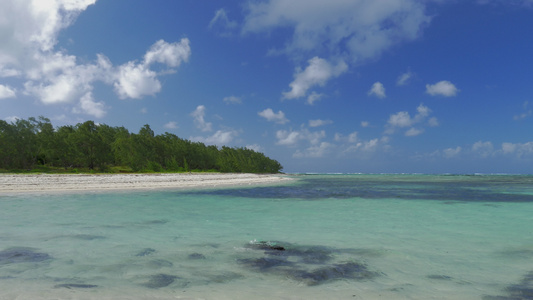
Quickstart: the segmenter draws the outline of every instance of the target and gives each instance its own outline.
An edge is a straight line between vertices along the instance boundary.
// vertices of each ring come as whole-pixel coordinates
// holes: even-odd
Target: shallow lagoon
[[[0,299],[368,299],[533,299],[533,176],[373,175],[305,175],[293,184],[283,186],[183,191],[116,192],[75,194],[0,196]]]

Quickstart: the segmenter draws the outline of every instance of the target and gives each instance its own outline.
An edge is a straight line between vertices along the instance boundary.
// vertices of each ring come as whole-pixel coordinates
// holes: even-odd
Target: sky
[[[56,126],[73,125],[89,120],[112,126],[122,126],[135,133],[145,124],[149,124],[156,134],[168,133],[210,145],[251,148],[279,161],[287,173],[311,172],[326,173],[533,173],[533,0],[245,0],[241,1],[155,0],[0,0],[0,118],[12,123],[18,118],[45,116]]]

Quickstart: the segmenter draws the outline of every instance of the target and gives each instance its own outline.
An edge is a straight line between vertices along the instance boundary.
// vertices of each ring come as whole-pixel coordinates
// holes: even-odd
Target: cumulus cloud
[[[232,34],[238,25],[237,22],[229,19],[228,14],[226,10],[222,8],[216,11],[214,16],[210,22],[208,26],[209,29],[213,30],[216,28],[218,32],[221,36],[228,36],[232,35]]]
[[[377,151],[380,144],[380,140],[376,138],[377,139],[370,139],[372,140],[358,142],[354,145],[352,145],[345,150],[344,149],[344,153],[359,152],[372,153]]]
[[[382,83],[380,82],[375,82],[372,86],[368,93],[369,96],[375,96],[379,98],[385,98],[386,96],[385,89]]]
[[[16,93],[14,89],[6,85],[4,85],[0,84],[0,99],[12,98],[16,97]]]
[[[71,25],[79,15],[97,0],[57,0],[43,1],[21,0],[4,0],[0,12],[0,35],[2,39],[0,46],[0,77],[16,77],[23,82],[21,92],[27,95],[35,97],[45,104],[55,104],[72,105],[72,111],[89,114],[96,117],[105,115],[106,105],[102,102],[97,102],[91,97],[95,82],[101,82],[114,86],[116,92],[120,98],[140,98],[147,95],[153,95],[161,90],[161,85],[157,77],[164,74],[172,73],[182,62],[187,61],[190,54],[189,40],[185,38],[176,43],[170,43],[160,40],[153,44],[145,54],[141,62],[131,61],[117,67],[113,65],[105,55],[98,53],[96,61],[80,64],[75,55],[69,55],[65,49],[56,50],[57,38],[60,31]],[[171,68],[159,74],[150,68],[156,63]]]
[[[294,77],[294,81],[290,85],[291,90],[283,93],[283,99],[294,99],[304,97],[309,89],[317,85],[320,86],[324,86],[329,79],[333,77],[337,77],[346,71],[348,67],[344,61],[341,61],[335,65],[330,63],[324,59],[318,57],[314,57],[308,61],[308,66],[303,70],[297,68]],[[315,101],[314,99],[311,103]]]
[[[355,143],[358,141],[358,132],[353,132],[346,136],[345,136],[339,133],[336,133],[334,137],[334,140],[338,142],[342,142]]]
[[[276,132],[276,138],[278,139],[277,144],[280,145],[290,146],[294,146],[301,140],[305,141],[313,145],[318,145],[321,141],[326,135],[324,130],[312,132],[305,128],[298,131],[289,130],[291,131],[284,130],[280,130]]]
[[[479,141],[475,143],[474,143],[472,147],[472,152],[473,152],[484,158],[491,156],[494,152],[494,148],[492,142],[488,141],[487,142]]]
[[[161,90],[161,83],[157,78],[158,74],[149,68],[152,64],[157,63],[163,64],[169,67],[177,67],[183,62],[187,62],[191,52],[188,39],[184,38],[178,43],[168,43],[164,40],[160,40],[153,44],[144,56],[143,62],[139,63],[131,61],[118,67],[114,86],[117,93],[121,99],[129,98],[138,99],[144,96],[154,95]]]
[[[235,137],[238,136],[238,132],[233,130],[217,130],[213,135],[206,137],[196,136],[198,137],[191,137],[190,140],[195,141],[201,142],[210,145],[215,145],[220,146],[227,145],[232,142]]]
[[[171,121],[167,123],[162,126],[167,129],[175,129],[179,128],[177,122],[173,121]]]
[[[503,154],[509,155],[511,154],[515,155],[519,158],[521,158],[525,156],[529,156],[533,155],[533,142],[519,143],[514,143],[504,142],[506,143],[502,143],[502,150]]]
[[[212,123],[208,122],[205,121],[205,111],[206,109],[204,105],[199,105],[190,115],[194,118],[194,122],[197,127],[201,130],[205,132],[210,131],[212,131]]]
[[[279,28],[289,28],[292,32],[292,37],[287,41],[285,49],[278,49],[278,52],[291,54],[300,53],[318,53],[326,51],[335,56],[342,51],[347,52],[354,62],[375,57],[396,43],[417,38],[420,34],[422,28],[428,24],[430,19],[425,13],[425,8],[423,2],[412,0],[341,1],[279,0],[249,2],[243,28],[243,33],[264,32]]]
[[[321,142],[320,144],[311,146],[307,148],[303,151],[297,150],[293,155],[293,157],[298,158],[320,158],[325,156],[334,146],[333,144],[326,142]]]
[[[424,131],[423,129],[415,128],[411,128],[405,132],[405,136],[410,136],[408,137],[415,136],[422,134]]]
[[[529,102],[527,101],[525,101],[522,106],[523,106],[523,112],[513,117],[514,120],[522,120],[532,115],[533,111],[530,107]]]
[[[317,127],[326,125],[331,124],[334,122],[330,120],[325,120],[317,119],[315,120],[309,120],[309,127]]]
[[[441,81],[434,84],[427,84],[426,87],[426,93],[427,93],[433,96],[442,96],[449,97],[456,96],[456,95],[459,91],[455,86],[454,84],[448,81]]]
[[[173,68],[179,67],[182,62],[187,62],[190,56],[191,49],[190,48],[190,43],[187,38],[183,38],[180,42],[170,43],[163,40],[160,40],[153,44],[150,48],[146,53],[144,57],[144,66],[149,66],[155,63],[160,63]]]
[[[446,158],[450,158],[458,156],[462,150],[463,149],[459,146],[455,148],[448,148],[443,150],[443,156]]]
[[[317,93],[314,91],[310,93],[310,94],[307,98],[307,99],[306,103],[310,105],[314,105],[314,103],[318,101],[325,96],[324,95],[324,94]]]
[[[271,108],[268,108],[258,113],[258,115],[264,118],[269,121],[274,122],[278,124],[284,124],[290,121],[285,117],[285,115],[282,111],[278,111],[276,114]]]
[[[431,109],[424,105],[425,104],[420,104],[417,108],[417,114],[412,118],[408,111],[401,111],[397,113],[390,115],[389,119],[387,123],[387,127],[386,134],[393,134],[396,128],[403,128],[412,127],[405,132],[405,135],[410,137],[419,135],[425,131],[421,128],[416,128],[411,126],[415,125],[424,126],[424,122],[431,113]],[[437,118],[433,117],[427,121],[427,126],[433,127],[438,126],[438,122]]]
[[[147,95],[154,95],[159,92],[161,88],[161,84],[156,77],[156,73],[142,65],[136,64],[133,62],[128,62],[127,64],[123,65],[118,68],[117,80],[114,84],[115,89],[120,98],[123,99],[129,98],[138,99]]]
[[[260,145],[256,144],[248,144],[250,145],[246,145],[245,148],[248,149],[252,150],[256,152],[262,152],[262,147]]]
[[[77,110],[74,110],[74,112],[84,113],[95,117],[96,118],[101,118],[105,116],[106,115],[106,111],[105,104],[102,102],[97,102],[94,100],[91,92],[89,92],[82,96],[80,100],[80,104],[81,112]]]
[[[227,96],[229,97],[224,97],[223,100],[226,104],[241,104],[242,102],[241,98],[240,97],[232,96]]]
[[[388,122],[388,124],[392,126],[393,127],[406,127],[410,126],[413,122],[409,113],[405,111],[402,111],[397,113],[390,116]]]
[[[413,73],[409,71],[401,75],[397,78],[396,85],[399,86],[403,86],[408,84],[413,75]]]

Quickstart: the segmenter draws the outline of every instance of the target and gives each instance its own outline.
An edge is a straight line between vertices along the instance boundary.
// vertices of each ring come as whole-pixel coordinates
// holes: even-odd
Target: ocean
[[[292,175],[298,180],[282,185],[196,190],[121,191],[109,192],[0,195],[0,299],[341,299],[475,299],[490,300],[533,299],[533,176],[509,175],[316,175]]]

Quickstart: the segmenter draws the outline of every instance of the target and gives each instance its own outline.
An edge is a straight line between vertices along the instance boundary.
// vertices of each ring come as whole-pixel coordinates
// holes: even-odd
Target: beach
[[[272,184],[285,182],[292,179],[282,175],[237,173],[169,173],[161,174],[156,174],[4,174],[0,175],[0,193],[55,192],[76,191],[89,192],[94,191],[117,190],[146,189],[187,188],[211,188],[228,186]]]

